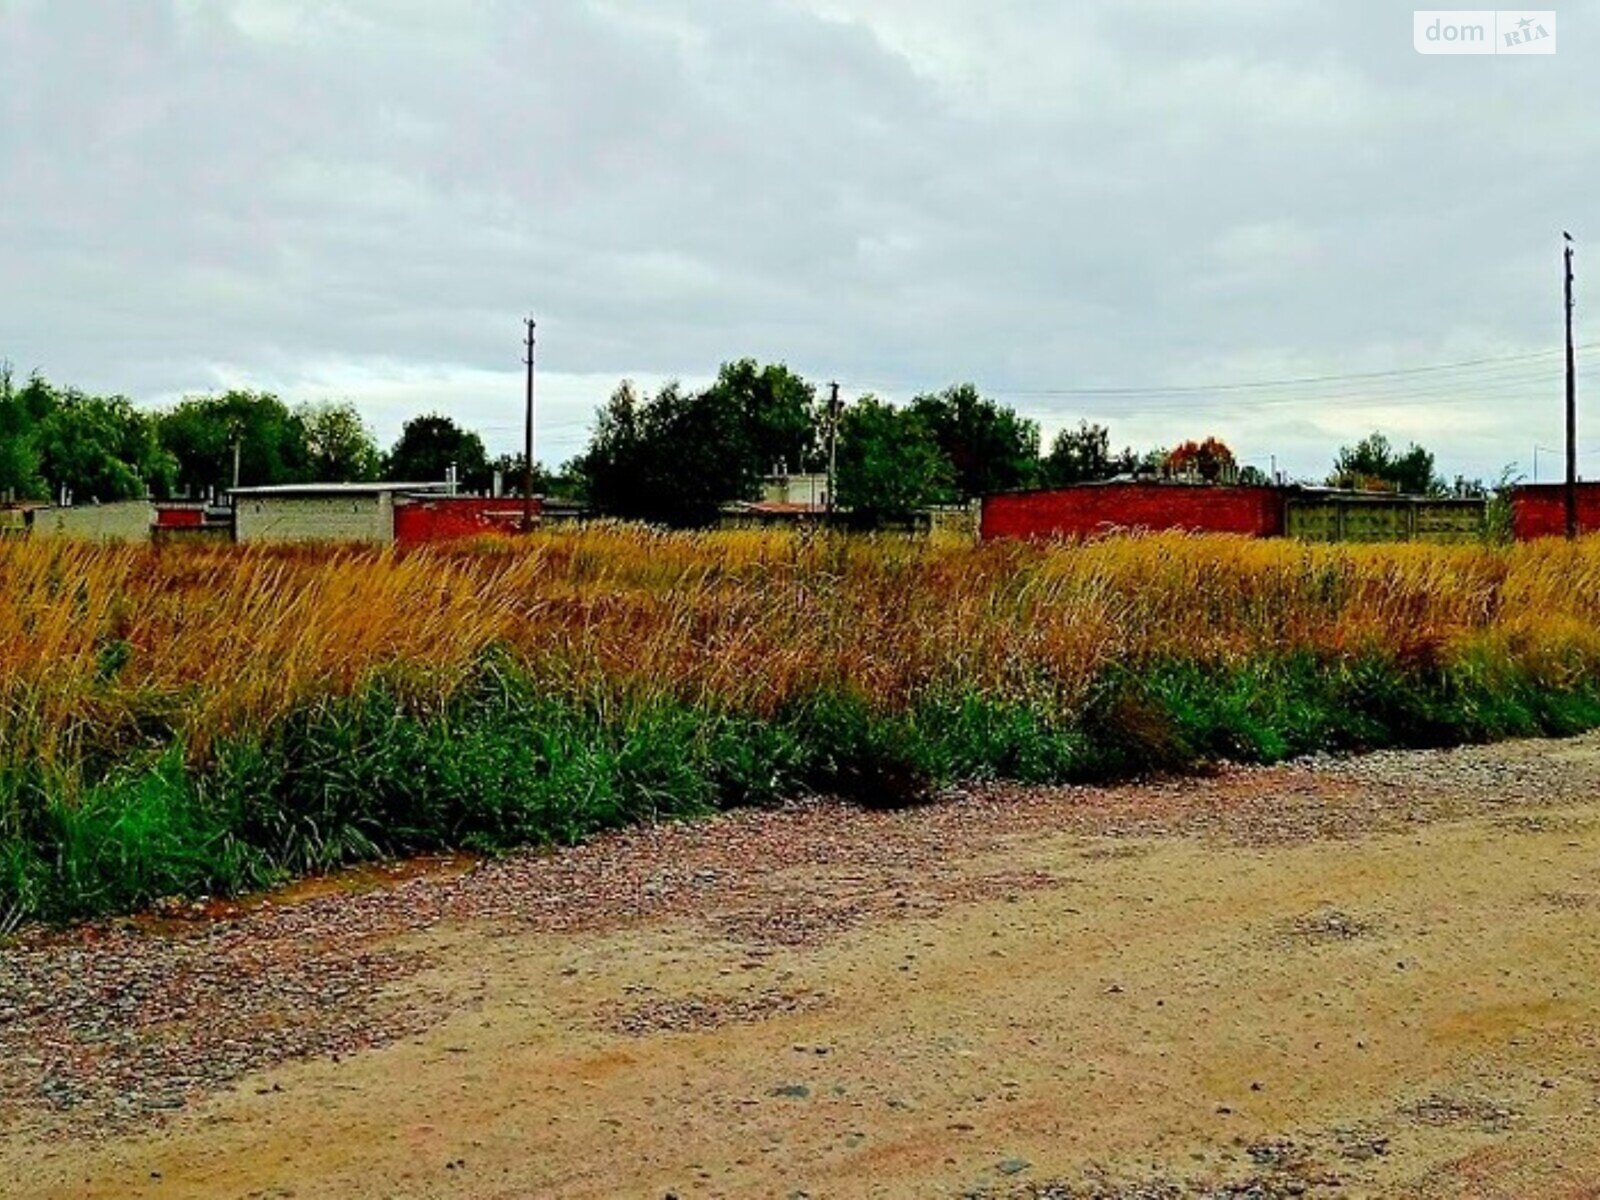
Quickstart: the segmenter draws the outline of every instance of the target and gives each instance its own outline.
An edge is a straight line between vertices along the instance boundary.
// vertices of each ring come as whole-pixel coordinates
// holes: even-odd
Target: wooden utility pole
[[[1566,364],[1566,535],[1570,540],[1578,535],[1576,417],[1576,385],[1573,328],[1574,303],[1573,298],[1573,238],[1564,231],[1565,358]]]
[[[536,324],[533,317],[525,319],[526,331],[525,345],[526,387],[525,435],[525,459],[523,489],[524,493],[522,527],[524,532],[532,532],[534,521],[533,481],[534,476],[535,422],[535,341]]]
[[[837,441],[837,435],[841,412],[838,383],[833,381],[830,385],[830,398],[828,402],[828,481],[826,510],[830,520],[835,512]]]

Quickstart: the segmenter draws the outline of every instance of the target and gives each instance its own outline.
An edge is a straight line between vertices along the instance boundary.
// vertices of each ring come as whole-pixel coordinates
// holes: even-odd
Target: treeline
[[[673,382],[646,396],[626,381],[598,411],[588,446],[558,473],[537,466],[534,490],[574,496],[611,515],[683,526],[710,523],[729,501],[759,498],[764,475],[826,470],[831,434],[837,449],[837,503],[865,520],[900,518],[918,509],[1001,490],[1110,477],[1140,464],[1130,450],[1112,454],[1105,429],[1087,425],[1065,432],[1042,454],[1038,425],[965,384],[921,396],[901,408],[868,395],[831,414],[814,386],[784,366],[745,360],[724,364],[712,386],[695,392]],[[408,420],[398,441],[385,451],[352,403],[327,402],[290,406],[269,393],[239,390],[188,398],[165,410],[144,411],[122,396],[99,396],[55,386],[36,374],[20,386],[9,371],[0,371],[0,499],[57,499],[65,492],[76,503],[218,494],[238,480],[243,486],[376,480],[439,481],[453,468],[463,489],[488,492],[498,471],[508,492],[521,490],[523,456],[489,457],[478,434],[437,413]]]
[[[835,503],[863,524],[900,520],[919,510],[1007,490],[1090,482],[1128,475],[1188,478],[1211,482],[1267,483],[1267,476],[1213,436],[1140,452],[1114,448],[1106,427],[1085,421],[1063,430],[1045,447],[1038,424],[965,383],[917,396],[902,406],[868,395],[833,411],[817,387],[785,366],[746,359],[724,364],[710,387],[692,391],[673,381],[647,396],[626,380],[598,410],[586,449],[557,472],[535,465],[535,492],[578,498],[602,514],[679,526],[711,524],[728,502],[759,498],[765,475],[824,471],[834,465]],[[52,499],[66,491],[75,502],[216,495],[238,481],[245,486],[374,480],[437,481],[453,470],[463,490],[488,492],[498,472],[506,492],[520,493],[524,471],[521,454],[489,456],[478,434],[437,413],[408,420],[395,444],[384,451],[352,403],[321,402],[291,407],[271,394],[246,390],[192,397],[162,411],[140,411],[128,399],[54,387],[36,375],[20,386],[0,369],[0,499]],[[1377,433],[1339,451],[1326,482],[1339,486],[1438,494],[1450,490],[1435,472],[1433,455],[1415,444],[1399,452]]]
[[[898,406],[868,394],[834,414],[815,386],[780,364],[763,365],[748,359],[725,364],[711,387],[692,393],[673,381],[647,397],[625,381],[599,411],[588,447],[564,471],[598,510],[623,517],[684,525],[707,524],[727,502],[759,496],[762,477],[777,472],[824,472],[834,446],[836,503],[862,522],[898,519],[930,506],[957,503],[992,492],[1093,481],[1142,470],[1172,474],[1192,467],[1208,478],[1232,477],[1237,471],[1232,452],[1215,439],[1137,455],[1130,449],[1112,451],[1108,430],[1086,422],[1062,432],[1043,450],[1038,424],[982,394],[972,384],[958,384]]]
[[[980,495],[1031,487],[1053,487],[1131,476],[1254,484],[1271,482],[1259,467],[1239,464],[1232,449],[1214,436],[1146,450],[1114,449],[1106,427],[1085,421],[1059,432],[1045,448],[1038,424],[965,383],[917,396],[901,406],[867,394],[835,414],[811,384],[782,365],[763,365],[748,359],[724,365],[711,387],[692,393],[671,382],[647,398],[625,381],[598,413],[587,450],[564,469],[564,475],[598,510],[623,517],[684,525],[709,523],[727,501],[757,497],[762,477],[774,471],[811,472],[828,468],[830,439],[836,433],[835,502],[863,524],[898,519],[930,506],[964,502]],[[1339,451],[1326,482],[1334,486],[1438,494],[1450,489],[1435,473],[1433,454],[1414,444],[1401,453],[1376,433]]]
[[[409,481],[441,481],[453,466],[464,489],[488,491],[496,470],[518,487],[524,473],[521,454],[490,458],[479,435],[436,413],[408,420],[398,441],[385,451],[352,403],[322,402],[289,406],[272,394],[240,390],[188,398],[163,411],[143,411],[123,396],[97,396],[72,388],[58,388],[36,375],[19,386],[10,370],[0,369],[0,500],[58,500],[64,491],[74,503],[105,502],[148,496],[159,499],[220,494],[238,478],[242,485],[368,481],[387,478]]]

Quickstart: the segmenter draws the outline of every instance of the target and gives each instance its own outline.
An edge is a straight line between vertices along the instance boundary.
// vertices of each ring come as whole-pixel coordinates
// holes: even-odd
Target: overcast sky
[[[230,385],[357,401],[386,443],[407,414],[436,408],[480,429],[493,451],[519,443],[521,317],[540,319],[541,459],[561,460],[579,449],[591,413],[621,378],[703,380],[733,356],[783,360],[813,379],[897,398],[968,379],[1054,430],[1088,417],[1136,447],[1219,433],[1247,460],[1321,474],[1335,446],[1374,427],[1436,448],[1445,471],[1492,475],[1561,439],[1560,230],[1579,236],[1579,342],[1595,339],[1585,297],[1600,287],[1600,0],[1561,6],[1555,56],[1420,56],[1412,46],[1412,6],[1366,0],[517,0],[0,0],[0,354],[21,371],[150,403]],[[1585,406],[1586,473],[1600,476],[1600,379]],[[1281,385],[1274,381],[1392,371],[1409,373]]]

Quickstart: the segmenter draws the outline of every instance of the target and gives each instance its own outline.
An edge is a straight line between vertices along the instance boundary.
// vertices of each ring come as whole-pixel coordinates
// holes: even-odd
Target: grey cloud
[[[902,3],[898,0],[321,3],[0,2],[0,153],[6,181],[0,240],[9,283],[0,297],[0,355],[60,379],[152,399],[228,380],[360,396],[389,429],[426,379],[467,418],[498,427],[516,390],[517,320],[537,309],[551,389],[552,454],[574,449],[587,411],[621,375],[701,377],[734,354],[777,357],[855,390],[903,391],[970,377],[1030,408],[1051,428],[1085,415],[1111,421],[1119,438],[1166,441],[1215,430],[1306,471],[1320,468],[1335,438],[1374,412],[1438,445],[1450,465],[1481,474],[1525,453],[1510,442],[1558,436],[1539,368],[1441,375],[1434,395],[1417,383],[1178,398],[1039,397],[1040,390],[1342,373],[1540,349],[1559,336],[1553,233],[1581,221],[1595,188],[1595,0],[1563,8],[1555,58],[1424,59],[1411,50],[1409,6],[1296,2]]]

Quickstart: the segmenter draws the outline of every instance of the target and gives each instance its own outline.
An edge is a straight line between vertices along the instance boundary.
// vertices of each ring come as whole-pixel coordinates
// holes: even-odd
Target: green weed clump
[[[24,917],[60,919],[135,908],[158,898],[237,892],[375,857],[442,848],[485,850],[576,842],[603,830],[825,791],[877,806],[917,803],[957,780],[1006,779],[1033,783],[1101,779],[1229,760],[1269,762],[1310,751],[1441,744],[1600,726],[1600,541],[1504,547],[1323,547],[1175,536],[1115,539],[1078,546],[930,546],[905,540],[752,534],[674,535],[605,527],[499,544],[404,554],[355,548],[167,549],[22,543],[0,544],[0,930]]]

